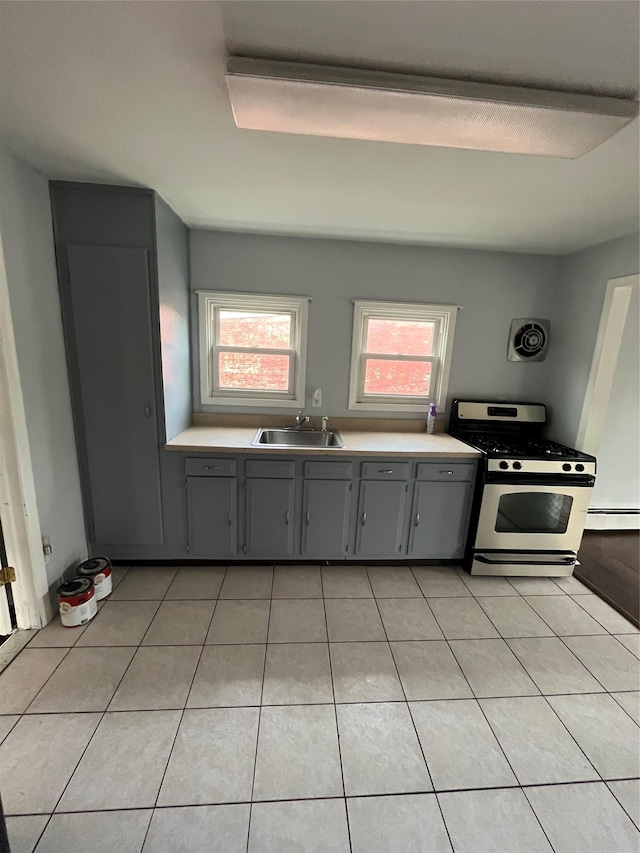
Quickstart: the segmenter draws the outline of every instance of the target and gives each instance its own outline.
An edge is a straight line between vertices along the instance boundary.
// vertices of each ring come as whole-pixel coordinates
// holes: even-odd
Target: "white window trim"
[[[439,411],[443,411],[446,403],[457,314],[460,306],[450,305],[403,303],[356,300],[354,304],[354,313],[349,398],[349,409],[367,411],[425,412],[430,402],[435,402]],[[383,355],[379,357],[397,360],[424,361],[434,363],[435,375],[431,387],[432,393],[418,402],[415,397],[382,397],[378,400],[371,395],[365,396],[363,391],[365,358],[363,351],[366,321],[371,317],[435,322],[437,328],[433,356],[401,356]]]
[[[309,297],[267,295],[212,291],[197,291],[198,303],[200,386],[201,403],[207,405],[256,406],[303,408],[305,400],[305,389],[308,309]],[[271,311],[292,314],[294,320],[293,339],[291,349],[264,349],[263,352],[290,356],[290,392],[255,391],[221,392],[215,388],[217,375],[215,363],[218,355],[212,333],[211,314],[215,309]],[[255,352],[254,348],[229,348],[233,350]]]

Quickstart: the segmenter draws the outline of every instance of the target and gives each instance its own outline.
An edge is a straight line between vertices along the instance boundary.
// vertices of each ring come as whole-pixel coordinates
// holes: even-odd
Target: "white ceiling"
[[[565,253],[633,231],[638,227],[639,168],[637,120],[591,153],[575,161],[241,130],[234,125],[224,82],[224,53],[340,64],[637,97],[639,5],[633,1],[552,0],[368,2],[322,0],[203,2],[0,2],[0,63],[1,119],[4,144],[49,177],[142,185],[155,188],[191,227],[198,227],[558,253]]]

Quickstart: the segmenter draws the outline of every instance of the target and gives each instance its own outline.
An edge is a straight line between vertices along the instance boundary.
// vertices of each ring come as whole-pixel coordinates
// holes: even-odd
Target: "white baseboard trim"
[[[588,511],[585,529],[592,530],[633,530],[640,529],[640,510],[636,509],[625,510],[623,509],[591,509]]]

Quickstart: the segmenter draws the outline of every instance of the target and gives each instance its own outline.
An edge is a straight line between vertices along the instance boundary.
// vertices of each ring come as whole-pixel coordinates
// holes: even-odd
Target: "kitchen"
[[[459,305],[449,385],[451,399],[539,400],[549,405],[551,437],[574,446],[607,280],[637,272],[637,244],[632,217],[621,224],[611,213],[611,199],[633,199],[638,160],[628,128],[608,144],[623,145],[625,133],[629,142],[606,168],[605,194],[589,225],[574,208],[572,222],[582,220],[583,234],[578,237],[567,213],[566,243],[560,243],[557,224],[547,228],[545,249],[532,237],[536,222],[541,242],[541,213],[534,224],[520,205],[518,218],[503,209],[500,228],[489,234],[486,217],[457,207],[457,220],[472,219],[476,237],[465,246],[456,234],[447,239],[431,228],[430,246],[393,242],[392,230],[354,234],[352,222],[366,220],[364,205],[358,217],[350,216],[347,202],[337,210],[332,233],[318,223],[289,233],[237,233],[190,220],[189,289],[310,296],[305,413],[314,418],[327,414],[330,423],[354,415],[347,407],[354,299]],[[42,532],[50,536],[54,550],[46,565],[49,586],[55,588],[63,572],[87,556],[78,474],[74,469],[75,450],[61,325],[50,320],[59,315],[47,181],[15,157],[15,152],[3,158],[3,194],[7,199],[2,229],[31,454],[38,474],[36,485]],[[186,511],[184,500],[184,459],[174,451],[161,451],[164,542],[154,550],[108,549],[113,560],[187,561]],[[551,341],[546,361],[530,364],[506,361],[509,324],[516,317],[548,318],[551,322]],[[416,205],[418,201],[406,183],[405,163],[416,157],[415,148],[388,145],[388,162],[399,191],[388,196],[392,211],[406,223],[399,201],[403,194]],[[178,382],[182,403],[180,433],[192,411],[207,413],[198,400],[197,357],[190,361],[181,347],[181,370],[194,381]],[[49,177],[123,185],[116,170],[93,176],[85,168],[48,169],[42,160],[38,169]],[[303,223],[307,209],[317,209],[324,198],[319,187],[286,200]],[[447,180],[423,196],[442,210],[463,190]],[[274,193],[267,175],[255,175],[254,208],[268,211],[262,193]],[[371,172],[372,144],[358,142],[360,161],[349,161],[351,170]],[[541,177],[539,157],[528,174],[518,173],[519,185],[534,198],[534,185]],[[136,181],[155,188],[176,211],[177,203],[140,167]],[[510,156],[485,154],[484,167],[512,169]],[[299,151],[314,159],[325,141],[301,139]],[[266,154],[278,145],[278,134],[260,134],[261,150]],[[297,409],[278,411],[256,407],[252,413],[293,419]],[[316,388],[322,389],[322,407],[313,408],[310,397]],[[349,142],[327,141],[343,156]],[[287,193],[289,169],[284,167],[279,179]],[[598,232],[604,212],[611,218],[606,228]],[[583,349],[587,356],[575,365],[575,352]],[[217,174],[221,193],[225,187],[225,175]],[[498,216],[499,201],[492,203],[492,217]],[[480,193],[486,211],[488,187]],[[239,202],[225,198],[230,211]],[[152,30],[159,22],[142,19]],[[28,160],[29,147],[19,149]],[[248,198],[246,187],[237,198]],[[178,30],[187,24],[175,19]],[[419,420],[413,413],[403,420]],[[344,165],[338,173],[345,180]]]

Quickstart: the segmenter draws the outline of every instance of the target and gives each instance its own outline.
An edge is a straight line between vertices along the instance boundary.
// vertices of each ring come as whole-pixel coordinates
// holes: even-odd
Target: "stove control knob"
[[[575,466],[575,470],[579,472],[583,472],[584,470],[584,465],[581,463],[577,463]]]
[[[502,469],[508,469],[509,465],[508,462],[504,461],[502,461],[499,463],[499,467]]]
[[[562,466],[563,471],[571,471],[572,468],[571,464],[567,463],[564,463]]]
[[[519,470],[522,468],[522,464],[518,461],[515,461],[513,464],[513,468],[517,470]]]

